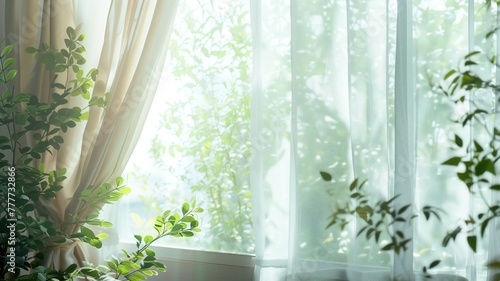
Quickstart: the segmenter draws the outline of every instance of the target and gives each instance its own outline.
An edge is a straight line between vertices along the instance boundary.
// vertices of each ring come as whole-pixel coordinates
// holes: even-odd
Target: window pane
[[[251,215],[251,200],[249,184],[250,132],[251,44],[249,9],[248,1],[220,1],[201,0],[197,1],[181,1],[170,45],[169,56],[152,110],[140,140],[125,172],[125,177],[135,193],[127,199],[132,223],[129,234],[122,237],[133,237],[131,233],[142,232],[153,223],[152,218],[163,210],[173,208],[194,197],[205,211],[201,218],[203,232],[192,239],[169,240],[161,242],[173,246],[183,246],[222,251],[251,253],[254,249]]]

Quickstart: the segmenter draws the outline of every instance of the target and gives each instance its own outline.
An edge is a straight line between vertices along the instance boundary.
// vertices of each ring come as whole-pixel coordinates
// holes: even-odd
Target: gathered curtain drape
[[[87,51],[85,55],[87,59],[86,69],[98,68],[99,74],[92,92],[92,96],[103,97],[106,92],[110,92],[109,104],[105,110],[91,108],[88,121],[80,124],[63,136],[65,141],[60,150],[51,155],[47,153],[33,165],[44,163],[47,170],[67,168],[67,176],[64,187],[53,201],[43,202],[37,207],[39,212],[47,213],[56,223],[61,223],[68,214],[72,214],[78,208],[80,191],[89,186],[99,186],[120,176],[140,135],[149,108],[154,96],[165,58],[172,25],[175,17],[178,1],[91,1],[48,0],[44,1],[0,1],[0,9],[2,17],[0,36],[13,45],[17,64],[19,70],[15,87],[16,91],[34,94],[42,101],[47,101],[52,93],[49,87],[49,73],[24,51],[26,47],[38,47],[40,43],[46,43],[55,48],[63,48],[66,28],[70,25],[88,36],[83,43]],[[86,254],[87,248],[80,242],[73,247],[57,247],[46,253],[46,266],[56,269],[63,269],[75,262],[81,265],[83,261],[93,258]],[[71,233],[76,231],[75,227],[68,227],[64,232]],[[80,105],[83,101],[71,101],[70,106]],[[33,143],[29,135],[25,141]]]
[[[449,158],[452,136],[456,133],[467,138],[472,132],[455,124],[450,120],[468,108],[454,108],[438,87],[444,76],[467,53],[477,49],[488,50],[498,48],[497,43],[483,38],[497,23],[497,7],[485,5],[486,1],[390,0],[357,1],[347,0],[281,0],[263,1],[255,0],[251,5],[254,57],[252,111],[252,170],[251,175],[256,246],[255,280],[367,280],[412,280],[422,274],[422,268],[435,260],[442,260],[433,272],[461,276],[471,280],[494,280],[494,270],[486,268],[486,261],[500,256],[498,222],[489,226],[489,233],[474,254],[467,244],[465,230],[447,247],[441,247],[442,238],[471,214],[477,213],[481,206],[456,179],[456,170],[440,164]],[[413,213],[418,215],[410,225],[394,225],[392,229],[412,238],[407,250],[396,256],[389,251],[380,251],[381,246],[388,243],[387,237],[377,244],[356,235],[364,224],[354,220],[342,230],[337,227],[326,228],[334,207],[349,199],[348,186],[356,178],[367,181],[365,188],[373,201],[400,194],[395,203],[396,208],[411,204]],[[427,220],[420,210],[427,205],[443,208],[442,222]],[[323,181],[319,171],[326,171],[334,177],[331,182]],[[485,102],[499,105],[492,94]]]

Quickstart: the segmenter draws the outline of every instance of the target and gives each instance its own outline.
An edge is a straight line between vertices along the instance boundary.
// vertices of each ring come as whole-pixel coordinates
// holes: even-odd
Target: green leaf
[[[457,135],[455,135],[455,144],[457,144],[457,146],[462,147],[463,145],[463,140]]]
[[[486,172],[491,172],[489,173],[495,174],[495,170],[493,161],[489,160],[491,159],[484,158],[476,165],[475,170],[476,175],[480,176]]]
[[[475,51],[471,52],[464,57],[464,59],[468,59],[473,56],[477,54],[479,54],[482,52],[478,51]]]
[[[25,50],[27,53],[32,54],[37,52],[38,50],[36,48],[32,47],[27,47]]]
[[[100,249],[102,246],[102,241],[101,241],[98,239],[90,239],[89,242],[90,245],[98,249]]]
[[[201,51],[207,58],[209,56],[208,49],[206,47],[202,47]]]
[[[449,77],[456,73],[456,70],[453,69],[451,70],[444,76],[444,80],[448,79]]]
[[[355,179],[350,185],[349,190],[352,191],[356,188],[358,183],[358,179]]]
[[[188,213],[189,209],[190,208],[188,203],[183,203],[182,208],[182,212],[184,216],[186,213]]]
[[[39,153],[35,152],[31,152],[30,155],[32,158],[37,159],[41,159],[41,155]]]
[[[139,244],[139,246],[142,242],[142,236],[140,235],[134,235],[134,237]]]
[[[147,244],[151,243],[153,241],[153,237],[150,235],[146,235],[144,238],[144,242]]]
[[[67,67],[66,69],[66,66],[62,65],[58,65],[54,67],[53,71],[57,73],[61,73],[66,71]],[[63,87],[62,89],[64,89]]]
[[[0,55],[0,58],[2,58],[9,54],[12,50],[13,49],[13,45],[7,45],[3,50]]]
[[[431,269],[435,267],[440,264],[441,261],[440,260],[436,260],[434,261],[429,265],[429,269]]]
[[[500,185],[498,184],[494,184],[496,185],[492,185],[490,188],[491,190],[500,191]]]
[[[226,55],[226,51],[213,51],[212,50],[211,55],[221,58],[225,56]]]
[[[184,231],[180,234],[184,237],[193,237],[194,235],[194,233],[190,231]]]
[[[120,193],[122,193],[124,195],[130,194],[132,190],[130,187],[122,187],[119,189]]]
[[[79,271],[83,274],[94,278],[98,278],[99,276],[99,272],[97,270],[90,268],[83,268]]]
[[[17,70],[11,70],[11,72],[10,70],[6,76],[6,81],[4,82],[7,82],[13,79],[17,74]]]
[[[486,219],[481,223],[481,230],[480,228],[481,237],[484,237],[484,234],[488,225],[490,220],[495,217],[490,217]]]
[[[35,280],[40,281],[45,281],[47,280],[45,276],[41,273],[37,273],[37,279]]]
[[[127,276],[127,278],[131,281],[136,281],[145,280],[148,278],[145,275],[137,271],[135,272],[134,272],[130,275]]]
[[[16,113],[14,116],[14,122],[18,125],[25,125],[27,120],[27,116],[24,114],[20,113]]]
[[[474,139],[474,143],[476,151],[477,152],[483,152],[483,149],[481,145],[475,140]]]
[[[100,233],[96,235],[97,238],[102,239],[106,239],[109,235],[109,234],[102,232],[104,233]]]
[[[74,39],[76,38],[76,34],[75,30],[71,27],[67,27],[66,32],[68,36],[70,39]]]
[[[72,273],[77,269],[77,265],[75,264],[71,264],[71,265],[67,267],[64,271],[67,275],[68,274]]]
[[[9,58],[5,61],[4,65],[4,69],[5,69],[9,68],[13,63],[14,65],[15,59],[13,58]]]
[[[158,275],[157,271],[153,270],[144,270],[142,271],[145,275],[150,276],[154,276]]]
[[[152,256],[154,257],[156,255],[154,251],[150,249],[147,248],[145,251],[147,256]]]
[[[53,84],[54,87],[58,89],[65,89],[65,86],[62,84],[60,83],[57,83]]]
[[[197,228],[199,226],[199,222],[197,220],[193,220],[195,221],[190,222],[190,227],[193,229]]]
[[[115,181],[116,186],[121,186],[123,184],[124,180],[122,177],[117,177]]]
[[[474,235],[470,236],[467,237],[467,241],[468,243],[470,248],[475,252],[476,252],[477,241],[477,237]]]
[[[331,181],[332,179],[331,173],[330,175],[329,173],[322,171],[320,171],[320,174],[323,180],[326,181]]]
[[[394,244],[392,243],[390,243],[381,248],[381,251],[388,251],[394,248]]]
[[[442,165],[458,166],[459,162],[460,164],[462,159],[461,157],[453,157],[449,159],[442,163]]]
[[[113,270],[116,271],[117,269],[117,264],[115,262],[111,261],[107,261],[108,266]]]
[[[356,212],[359,216],[360,217],[365,221],[369,220],[368,219],[368,213],[369,213],[366,208],[361,207],[357,207],[356,210]]]
[[[4,91],[1,97],[2,100],[5,100],[11,97],[12,97],[12,96],[11,92],[7,90],[8,91]]]
[[[406,211],[411,205],[412,204],[407,204],[409,205],[406,205],[400,208],[398,212],[399,216],[400,215]]]
[[[90,238],[94,238],[96,237],[93,231],[88,228],[84,226],[82,226],[80,230],[80,232],[86,236],[86,237]]]
[[[55,141],[58,143],[63,143],[64,141],[64,139],[60,136],[54,136],[53,139]]]
[[[494,261],[490,261],[487,263],[487,267],[489,268],[500,269],[500,260],[492,260]]]

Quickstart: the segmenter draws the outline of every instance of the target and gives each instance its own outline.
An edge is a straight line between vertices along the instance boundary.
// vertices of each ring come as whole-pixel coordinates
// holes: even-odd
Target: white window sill
[[[158,260],[166,265],[167,271],[156,276],[148,278],[148,280],[157,281],[163,280],[176,281],[235,281],[233,280],[249,281],[253,281],[254,266],[253,255],[229,253],[215,252],[199,250],[174,248],[168,247],[154,246],[150,248],[155,251]],[[119,247],[129,251],[135,251],[135,244],[131,243],[120,243]]]

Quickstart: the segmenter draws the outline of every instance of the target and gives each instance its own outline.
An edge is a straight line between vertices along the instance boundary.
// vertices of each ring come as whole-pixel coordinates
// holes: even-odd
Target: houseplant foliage
[[[408,244],[412,241],[412,237],[406,236],[404,232],[393,227],[397,225],[404,227],[410,226],[413,219],[417,217],[417,214],[412,213],[413,208],[410,203],[396,209],[395,202],[400,195],[396,195],[389,198],[381,198],[375,201],[372,196],[364,187],[368,180],[361,182],[357,179],[354,179],[349,186],[348,198],[339,199],[342,202],[336,205],[330,217],[326,228],[335,227],[339,227],[342,231],[349,223],[353,223],[358,219],[362,224],[356,234],[356,238],[364,239],[371,241],[380,246],[379,251],[393,251],[397,256],[408,250]],[[442,210],[438,208],[430,206],[424,206],[422,211],[427,221],[432,217],[441,220],[440,214]],[[430,278],[429,270],[434,268],[440,264],[441,260],[434,260],[422,268],[423,275]],[[323,180],[329,182],[333,179],[332,175],[327,172],[321,171],[320,174]]]
[[[135,235],[137,250],[131,253],[123,251],[124,257],[113,258],[104,265],[89,265],[81,266],[74,264],[63,270],[44,267],[44,254],[52,249],[82,242],[97,248],[102,247],[102,240],[108,236],[104,233],[95,234],[89,226],[108,227],[112,224],[97,217],[104,204],[112,204],[131,191],[119,177],[113,183],[105,183],[99,186],[90,186],[81,192],[79,199],[82,203],[76,212],[65,217],[63,222],[56,222],[44,213],[39,204],[42,200],[51,201],[63,187],[66,169],[47,171],[42,163],[34,168],[34,160],[41,159],[43,154],[59,150],[64,142],[64,135],[79,123],[88,119],[90,107],[106,108],[108,94],[103,97],[91,97],[90,91],[97,79],[98,69],[92,69],[85,73],[81,68],[85,64],[83,40],[86,36],[77,34],[72,27],[66,29],[65,49],[53,49],[44,43],[38,48],[27,48],[26,51],[33,54],[38,62],[51,72],[52,77],[50,83],[52,93],[50,102],[40,102],[35,95],[24,93],[18,93],[11,83],[18,73],[13,67],[15,59],[10,56],[13,46],[7,44],[0,53],[0,167],[0,192],[3,199],[0,204],[0,279],[13,280],[72,280],[78,277],[84,277],[97,280],[141,280],[165,270],[165,266],[156,260],[154,251],[149,248],[153,242],[166,236],[183,237],[190,237],[199,231],[196,214],[202,212],[202,208],[197,208],[195,201],[183,204],[181,213],[166,211],[156,217],[154,228],[157,234],[144,236]],[[70,99],[78,99],[86,104],[84,108],[68,106]],[[25,135],[35,140],[34,145],[26,144],[24,140]],[[62,232],[71,225],[74,233]]]
[[[471,196],[482,201],[482,209],[471,214],[467,218],[463,218],[462,223],[448,231],[439,243],[445,248],[459,238],[459,234],[465,232],[468,245],[473,252],[477,252],[479,245],[484,242],[490,225],[500,217],[500,185],[498,181],[500,153],[500,119],[495,114],[500,108],[500,87],[498,77],[492,77],[486,73],[497,73],[500,66],[497,61],[497,57],[481,50],[477,50],[467,54],[462,58],[457,67],[447,72],[438,88],[449,100],[456,113],[452,120],[457,126],[468,129],[469,134],[452,133],[452,155],[441,164],[456,168],[456,177]],[[366,184],[356,179],[349,185],[349,197],[339,200],[343,203],[336,205],[327,225],[327,228],[335,226],[343,229],[351,222],[358,221],[362,224],[357,233],[357,238],[372,240],[379,245],[381,251],[392,251],[397,255],[407,250],[407,245],[413,237],[406,237],[403,232],[391,229],[394,224],[408,224],[418,215],[409,213],[413,206],[409,204],[396,209],[394,203],[399,195],[386,199],[373,200],[372,195],[362,187]],[[421,211],[427,221],[433,217],[446,226],[447,222],[441,219],[446,210],[426,205]],[[500,256],[489,260],[484,266],[493,269],[500,269]],[[422,268],[425,277],[430,277],[428,270],[440,265],[441,260],[433,260],[429,265]],[[321,170],[320,175],[324,181],[330,182],[333,178],[330,173]],[[487,40],[496,35],[499,27],[486,34]],[[500,280],[500,275],[496,274],[491,280]],[[384,239],[388,241],[381,246],[380,242]]]
[[[486,51],[476,50],[464,56],[457,68],[450,70],[444,77],[445,83],[439,87],[443,92],[456,107],[469,107],[466,112],[457,116],[453,121],[462,127],[470,129],[472,133],[466,136],[454,134],[453,138],[454,150],[451,157],[442,163],[456,168],[456,176],[471,195],[481,200],[484,208],[464,219],[465,227],[459,226],[451,233],[467,232],[467,241],[471,250],[476,252],[480,241],[484,239],[489,225],[500,217],[500,185],[498,181],[500,153],[500,123],[496,114],[500,107],[499,82],[496,77],[488,77],[484,74],[486,69],[490,73],[497,73],[500,66],[497,61],[496,55],[489,55]],[[500,269],[500,257],[488,262],[488,266]],[[486,34],[486,39],[497,35],[498,27]],[[443,245],[447,245],[450,240],[445,238]]]

